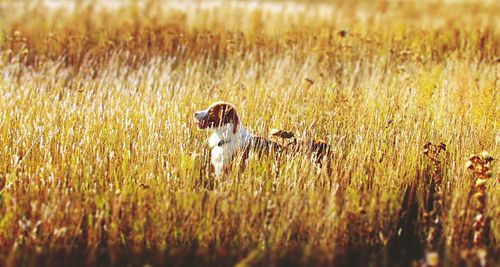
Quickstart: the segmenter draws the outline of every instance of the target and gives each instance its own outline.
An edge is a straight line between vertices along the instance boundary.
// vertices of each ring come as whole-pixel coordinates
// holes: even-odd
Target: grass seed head
[[[436,252],[430,252],[426,254],[426,261],[429,266],[438,266],[439,264],[439,254]]]
[[[474,174],[483,179],[490,178],[492,175],[492,163],[494,159],[487,151],[483,151],[480,153],[471,155],[465,165],[466,168],[472,170]]]
[[[340,30],[336,33],[341,37],[344,38],[348,35],[348,31],[346,30]]]

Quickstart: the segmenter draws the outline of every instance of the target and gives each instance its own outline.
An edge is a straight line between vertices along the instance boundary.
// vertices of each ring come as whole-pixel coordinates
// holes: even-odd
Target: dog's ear
[[[239,118],[235,109],[231,107],[232,114],[231,117],[232,115],[233,127],[233,133],[235,134],[237,133],[240,122]]]
[[[221,118],[224,123],[232,123],[233,125],[233,133],[236,134],[238,130],[239,124],[239,118],[235,109],[235,108],[229,105],[227,105],[222,109],[222,114]]]
[[[221,108],[220,105],[217,110],[217,116],[218,126],[221,126],[224,122],[226,112],[224,107]]]

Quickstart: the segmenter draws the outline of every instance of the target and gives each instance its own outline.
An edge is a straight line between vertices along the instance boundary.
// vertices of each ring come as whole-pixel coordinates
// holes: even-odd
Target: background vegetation
[[[426,251],[436,250],[443,265],[478,263],[474,256],[486,251],[488,263],[499,263],[500,247],[500,190],[497,169],[493,169],[494,178],[487,179],[485,216],[490,218],[481,251],[474,250],[471,198],[475,179],[464,166],[470,154],[486,150],[498,159],[500,138],[499,121],[500,3],[493,1],[354,1],[274,2],[112,2],[0,1],[0,257],[1,265],[76,265],[209,264],[231,265],[308,264],[408,265],[426,261]],[[234,172],[215,182],[208,174],[207,133],[197,130],[191,114],[218,99],[235,103],[246,127],[265,137],[273,127],[290,130],[305,138],[323,138],[333,146],[333,176],[315,170],[306,158],[289,158],[279,161],[255,158],[244,173]],[[439,187],[438,233],[435,247],[429,247],[428,233],[435,225],[428,220],[432,207],[436,176],[442,181]],[[447,144],[437,170],[423,152],[427,142]]]

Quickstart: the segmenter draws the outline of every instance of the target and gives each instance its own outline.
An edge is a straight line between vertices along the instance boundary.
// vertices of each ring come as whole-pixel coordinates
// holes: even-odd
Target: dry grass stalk
[[[486,248],[491,218],[488,217],[486,213],[487,203],[487,189],[486,184],[488,179],[492,177],[492,163],[494,159],[486,150],[478,154],[472,154],[466,164],[466,168],[472,171],[473,175],[473,181],[471,191],[474,211],[475,213],[472,224],[472,249],[464,251],[463,254],[467,259],[478,262],[482,266],[487,266],[487,250]]]
[[[430,205],[429,210],[425,211],[424,216],[426,217],[427,225],[427,249],[426,262],[427,266],[435,267],[440,266],[439,255],[438,251],[442,233],[443,200],[442,179],[442,172],[441,161],[439,158],[442,151],[446,151],[446,145],[443,143],[436,145],[429,142],[424,145],[424,150],[423,152],[426,157],[430,159],[433,165],[433,172],[432,179],[429,190]]]
[[[40,258],[62,258],[44,248],[69,246],[96,261],[91,249],[109,248],[105,255],[118,259],[112,249],[156,248],[167,255],[175,249],[196,247],[200,259],[227,259],[231,266],[265,243],[280,258],[279,249],[291,246],[329,252],[308,257],[337,257],[336,253],[357,246],[370,246],[369,254],[401,235],[396,251],[404,246],[421,252],[422,229],[427,224],[417,216],[426,204],[419,196],[421,167],[420,145],[435,134],[453,141],[457,158],[464,158],[464,148],[475,146],[480,139],[483,147],[497,156],[500,152],[495,140],[495,115],[500,39],[498,23],[499,3],[485,4],[480,1],[404,1],[400,4],[362,0],[347,0],[291,2],[241,1],[207,6],[205,1],[151,1],[106,1],[124,3],[118,8],[98,8],[105,1],[46,1],[77,6],[64,9],[43,6],[43,1],[0,1],[0,214],[0,258],[11,254],[12,266],[28,265]],[[288,157],[284,163],[263,159],[252,160],[243,173],[230,173],[224,183],[210,180],[210,154],[206,147],[206,137],[192,122],[192,111],[217,99],[236,103],[246,126],[255,133],[266,133],[273,123],[326,139],[331,146],[331,173],[313,174],[314,165],[303,157]],[[463,202],[469,192],[462,179],[464,168],[447,160],[446,181],[456,181],[446,188],[443,229],[455,229]],[[371,257],[379,267],[398,257]],[[152,255],[152,266],[172,265]],[[488,214],[499,214],[500,206],[488,205]],[[427,261],[433,265],[435,260],[447,255],[429,254]],[[285,143],[293,142],[293,134],[281,132]],[[500,237],[500,227],[491,227],[494,238]],[[225,248],[230,254],[210,254]],[[44,254],[31,253],[41,246]],[[496,199],[495,192],[488,191],[488,197]],[[491,216],[492,226],[499,222]],[[332,180],[336,186],[324,186]],[[485,248],[496,249],[490,242]]]

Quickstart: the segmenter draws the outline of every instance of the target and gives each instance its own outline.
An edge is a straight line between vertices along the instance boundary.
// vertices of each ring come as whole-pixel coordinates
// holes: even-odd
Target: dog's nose
[[[203,111],[198,111],[194,113],[194,118],[197,120],[201,120],[205,119],[207,112]]]

